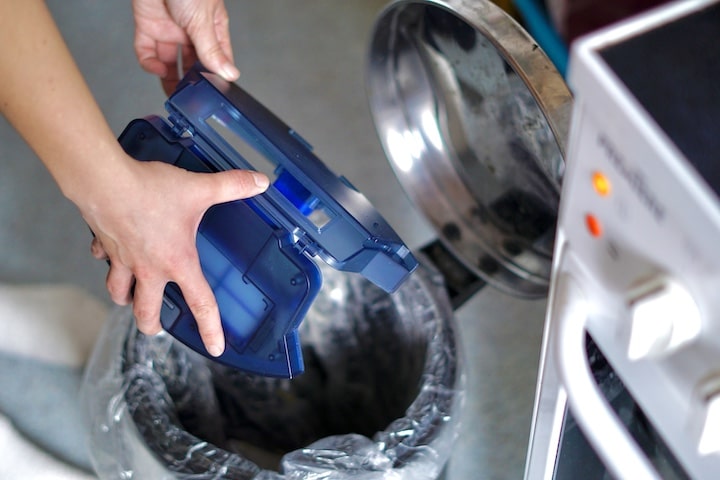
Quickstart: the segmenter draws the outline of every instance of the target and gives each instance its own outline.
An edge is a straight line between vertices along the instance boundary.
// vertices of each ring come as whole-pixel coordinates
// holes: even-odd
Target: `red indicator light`
[[[602,235],[603,231],[601,222],[595,216],[591,214],[587,214],[585,217],[585,222],[588,230],[590,234],[594,237],[599,237]]]

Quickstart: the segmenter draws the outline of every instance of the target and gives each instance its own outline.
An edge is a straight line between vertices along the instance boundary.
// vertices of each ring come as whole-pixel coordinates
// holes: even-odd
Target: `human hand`
[[[229,18],[222,0],[132,0],[136,28],[134,44],[137,57],[143,69],[160,77],[164,91],[169,95],[174,91],[180,79],[178,68],[178,44],[181,49],[182,66],[188,68],[199,59],[205,67],[229,81],[235,81],[239,76],[239,71],[234,65],[232,49],[229,33]]]
[[[268,187],[268,179],[264,174],[251,171],[234,170],[210,174],[193,173],[161,162],[139,162],[132,159],[130,174],[116,181],[112,192],[90,192],[87,197],[93,199],[92,205],[81,210],[85,219],[95,234],[91,250],[96,259],[110,259],[110,268],[106,283],[112,300],[121,305],[133,302],[133,310],[139,331],[151,335],[162,330],[159,317],[165,285],[171,281],[178,285],[198,325],[198,331],[210,355],[217,356],[224,352],[225,342],[217,304],[212,291],[202,272],[196,247],[196,233],[205,211],[213,205],[259,194]]]
[[[151,335],[161,329],[159,318],[165,284],[170,281],[177,283],[197,321],[201,337],[211,354],[221,354],[225,345],[217,304],[200,267],[195,239],[203,214],[211,205],[254,195],[267,189],[268,177],[258,173],[238,170],[209,174],[192,173],[164,163],[137,161],[125,154],[89,90],[44,2],[18,0],[0,1],[0,44],[24,47],[0,49],[0,70],[4,81],[0,92],[0,111],[19,132],[45,164],[65,196],[75,204],[96,236],[92,250],[96,257],[110,259],[107,287],[113,300],[120,304],[129,303],[131,289],[134,283],[134,310],[140,330]],[[179,75],[174,71],[176,43],[184,44],[187,55],[194,52],[189,46],[194,44],[203,64],[228,78],[236,76],[227,31],[227,15],[221,0],[133,0],[138,30],[136,41],[140,61],[147,69],[165,77],[164,87],[173,89]]]

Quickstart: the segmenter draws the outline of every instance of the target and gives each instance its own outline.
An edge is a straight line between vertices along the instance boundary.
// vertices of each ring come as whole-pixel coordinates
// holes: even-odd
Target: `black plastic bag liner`
[[[437,478],[448,458],[458,430],[462,398],[461,362],[452,311],[440,275],[423,265],[391,296],[359,276],[324,268],[324,286],[299,330],[307,372],[292,380],[253,376],[207,360],[165,334],[149,337],[137,332],[130,308],[119,308],[112,314],[89,362],[82,395],[92,424],[90,452],[97,474],[104,479],[152,478],[157,479],[407,479],[420,480]]]

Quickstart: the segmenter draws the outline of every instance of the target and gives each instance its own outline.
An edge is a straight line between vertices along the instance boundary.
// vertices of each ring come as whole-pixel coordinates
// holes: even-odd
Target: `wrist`
[[[56,180],[63,194],[76,205],[84,216],[92,215],[109,202],[123,201],[118,198],[120,191],[127,191],[136,181],[136,174],[133,165],[135,161],[125,153],[117,142],[113,140],[113,144],[95,145],[87,148],[87,156],[74,158],[72,163],[64,165],[57,174]]]

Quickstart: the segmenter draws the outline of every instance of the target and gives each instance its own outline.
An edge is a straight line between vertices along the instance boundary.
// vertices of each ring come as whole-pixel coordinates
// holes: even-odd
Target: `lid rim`
[[[477,201],[477,188],[467,186],[466,181],[477,183],[458,159],[456,144],[448,141],[453,125],[442,128],[440,118],[445,112],[447,91],[438,92],[437,73],[445,74],[450,61],[443,57],[441,67],[429,66],[433,59],[423,58],[420,48],[442,56],[429,34],[448,35],[461,42],[460,33],[441,24],[447,14],[489,42],[493,50],[519,78],[541,115],[541,120],[550,132],[549,143],[558,153],[557,157],[543,158],[525,174],[547,193],[535,199],[550,204],[534,211],[532,204],[526,221],[540,223],[529,228],[540,238],[555,235],[542,232],[538,225],[544,222],[546,230],[554,231],[572,103],[572,97],[562,77],[529,34],[500,8],[487,1],[449,0],[398,0],[385,8],[377,18],[372,34],[366,72],[366,91],[373,120],[387,157],[406,194],[434,228],[439,239],[458,260],[488,283],[517,295],[537,297],[547,295],[551,266],[552,246],[543,245],[536,252],[531,240],[527,244],[518,224],[508,229],[495,225],[497,232],[477,227],[483,225],[472,215],[482,211],[487,217],[488,208],[493,206],[491,200]],[[506,241],[514,247],[530,246],[533,252],[508,252],[503,249],[504,233],[521,241]],[[471,155],[471,161],[479,161],[466,135],[460,134],[460,143]],[[434,133],[420,118],[429,112],[437,124]],[[494,273],[483,267],[482,261],[487,257],[500,266]],[[453,236],[444,235],[443,229],[450,223],[458,230]],[[440,12],[438,25],[428,25],[428,17]],[[450,68],[451,80],[457,82],[456,64]],[[475,239],[471,248],[456,237]],[[483,179],[492,177],[485,172]]]

